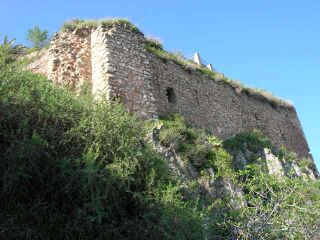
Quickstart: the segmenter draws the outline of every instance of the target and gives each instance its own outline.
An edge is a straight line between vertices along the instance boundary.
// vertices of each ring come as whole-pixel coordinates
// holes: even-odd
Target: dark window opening
[[[173,88],[169,87],[168,87],[166,91],[166,95],[168,99],[168,102],[172,104],[176,104],[176,96]]]
[[[199,107],[200,103],[197,90],[194,90],[194,93],[197,105],[198,105]]]

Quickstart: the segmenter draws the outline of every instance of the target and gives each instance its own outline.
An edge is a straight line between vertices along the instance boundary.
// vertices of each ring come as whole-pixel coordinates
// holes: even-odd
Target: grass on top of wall
[[[244,86],[241,82],[233,80],[224,76],[223,74],[220,74],[210,70],[205,67],[200,67],[195,63],[191,60],[184,57],[182,53],[178,52],[176,53],[172,53],[164,50],[162,43],[158,40],[150,37],[145,38],[146,49],[160,58],[165,61],[171,61],[181,66],[185,69],[189,71],[198,71],[208,76],[213,80],[217,82],[222,82],[232,87],[236,90],[261,99],[269,102],[272,106],[277,107],[282,107],[291,108],[294,106],[289,102],[281,99],[264,90],[253,88],[248,87]],[[94,28],[100,25],[104,27],[108,27],[116,25],[124,26],[128,28],[134,32],[143,35],[143,32],[127,19],[123,18],[104,18],[99,20],[89,19],[75,19],[68,21],[63,24],[61,29],[62,31],[78,29],[85,28]]]
[[[200,67],[193,61],[184,57],[182,53],[178,52],[178,53],[169,52],[164,50],[162,45],[158,43],[156,44],[154,40],[146,39],[146,49],[150,52],[159,57],[165,61],[171,61],[181,66],[188,71],[197,71],[203,74],[209,76],[213,80],[217,82],[222,82],[230,86],[237,91],[245,93],[251,96],[254,96],[268,102],[275,107],[281,107],[292,108],[293,106],[289,101],[283,100],[264,90],[260,89],[253,88],[245,86],[240,82],[236,81],[216,72],[210,70],[204,66]]]
[[[137,28],[139,27],[136,26],[127,19],[125,18],[105,18],[97,20],[91,19],[73,19],[64,23],[63,24],[61,28],[62,31],[78,29],[85,28],[94,28],[99,26],[100,25],[104,27],[108,27],[116,25],[120,25],[125,26],[132,30],[133,32],[138,33],[143,35],[142,31]]]

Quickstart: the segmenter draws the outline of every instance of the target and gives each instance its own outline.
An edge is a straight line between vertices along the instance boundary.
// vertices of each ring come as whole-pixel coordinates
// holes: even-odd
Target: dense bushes
[[[187,125],[184,118],[179,115],[175,114],[169,118],[161,120],[163,127],[160,132],[159,137],[160,142],[164,145],[172,147],[182,156],[183,160],[190,163],[200,171],[212,167],[216,174],[220,175],[232,172],[232,157],[223,147],[223,141],[212,135],[207,134],[204,130],[193,128]]]
[[[170,177],[165,161],[150,150],[147,146],[143,146],[141,140],[143,135],[142,126],[135,118],[128,115],[121,106],[115,105],[111,107],[105,102],[94,103],[89,97],[77,97],[62,89],[55,87],[41,76],[21,71],[14,66],[1,66],[0,77],[0,100],[0,160],[1,191],[0,234],[2,239],[166,239],[203,239],[202,217],[200,213],[180,197],[180,188]]]
[[[162,127],[158,138],[162,144],[176,149],[185,161],[191,164],[205,177],[218,183],[223,183],[231,194],[223,195],[218,198],[211,198],[204,203],[203,211],[207,219],[207,239],[317,239],[320,232],[320,182],[298,177],[277,177],[267,172],[266,163],[259,155],[264,148],[273,148],[271,142],[259,132],[243,133],[237,135],[229,140],[223,141],[202,131],[188,126],[182,117],[177,115],[161,121]],[[247,165],[242,168],[237,168],[234,160],[229,153],[233,154],[248,150],[252,152],[252,157]],[[285,148],[277,151],[279,159],[291,160],[293,156]],[[214,169],[214,176],[205,176],[207,168]],[[310,161],[302,160],[300,165]]]
[[[258,131],[254,131],[250,133],[242,133],[238,134],[234,137],[224,142],[225,149],[226,148],[230,150],[235,150],[237,151],[247,149],[253,152],[257,152],[261,150],[262,146],[264,148],[272,148],[272,145],[269,139],[262,135],[262,133]]]
[[[320,199],[319,201],[320,186],[319,181],[309,181],[296,178],[277,178],[274,176],[266,173],[257,165],[248,165],[246,169],[237,173],[237,176],[241,177],[242,181],[237,181],[238,188],[243,193],[234,201],[231,199],[218,199],[212,202],[209,213],[211,222],[211,229],[219,231],[212,231],[210,235],[214,239],[314,239],[318,239],[320,228]]]

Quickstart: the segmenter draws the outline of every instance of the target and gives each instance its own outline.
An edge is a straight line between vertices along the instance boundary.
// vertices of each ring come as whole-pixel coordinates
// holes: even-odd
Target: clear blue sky
[[[320,0],[227,0],[221,1],[209,0],[205,1],[197,0],[163,0],[159,1],[147,0],[140,1],[112,0],[77,0],[56,0],[52,1],[44,0],[0,0],[0,39],[5,33],[12,37],[16,37],[18,43],[25,43],[25,36],[28,29],[36,25],[48,30],[52,33],[58,30],[63,21],[74,18],[127,17],[148,35],[157,36],[162,40],[166,49],[171,51],[176,50],[182,51],[186,56],[191,56],[195,52],[199,52],[206,61],[213,63],[214,67],[229,77],[241,81],[247,85],[265,89],[282,98],[292,101],[296,107],[312,152],[320,169],[320,58]]]

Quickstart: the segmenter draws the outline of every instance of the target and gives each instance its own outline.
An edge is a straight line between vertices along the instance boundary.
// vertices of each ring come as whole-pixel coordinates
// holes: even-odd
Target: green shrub
[[[238,134],[234,137],[228,140],[224,141],[224,147],[232,151],[233,150],[240,150],[246,148],[250,150],[255,153],[258,153],[263,148],[267,148],[271,149],[272,145],[269,139],[264,136],[261,132],[257,131],[252,131],[254,132],[246,133],[242,133]]]
[[[208,209],[208,212],[210,221],[209,224],[211,231],[210,236],[214,239],[317,239],[320,230],[319,213],[320,206],[319,198],[320,188],[319,181],[305,181],[298,178],[278,178],[263,172],[259,165],[248,165],[246,169],[236,174],[242,181],[237,183],[238,188],[241,189],[242,196],[234,199],[227,198],[214,200]],[[239,206],[241,202],[243,206]]]
[[[319,190],[319,183],[308,181],[304,181],[298,178],[279,178],[264,172],[257,166],[248,166],[248,171],[251,171],[252,178],[246,178],[246,181],[241,184],[245,191],[245,198],[249,207],[240,209],[239,211],[242,221],[240,219],[235,223],[244,237],[249,238],[261,239],[265,238],[278,239],[315,239],[320,230],[319,212],[314,210],[320,207],[318,199],[312,207],[308,202],[312,199],[318,198]],[[242,174],[247,175],[244,170]],[[314,192],[309,191],[312,188]]]
[[[291,164],[293,161],[297,159],[297,155],[293,152],[288,151],[285,147],[281,147],[278,152],[277,155],[278,156],[280,160],[284,160],[289,163]]]
[[[8,64],[14,62],[17,56],[17,55],[21,54],[24,50],[22,46],[23,45],[16,45],[15,42],[15,38],[14,38],[10,40],[9,39],[7,35],[5,35],[3,41],[0,45],[0,66],[6,64]]]
[[[308,173],[308,170],[315,170],[316,168],[316,167],[313,161],[309,158],[303,158],[298,161],[298,165],[302,170],[304,172]]]
[[[206,162],[207,161],[210,154],[210,150],[207,146],[200,144],[184,144],[180,147],[179,152],[181,152],[184,158],[196,167],[199,168],[203,166]]]
[[[169,118],[161,120],[163,126],[160,132],[160,143],[167,146],[173,146],[186,162],[190,163],[200,171],[209,168],[213,168],[217,175],[221,176],[230,177],[233,172],[231,155],[223,149],[223,141],[212,135],[208,135],[202,130],[193,128],[186,123],[184,118],[177,114],[175,114]]]
[[[194,137],[192,132],[188,130],[185,120],[182,116],[175,114],[168,119],[163,121],[163,129],[161,129],[159,137],[160,139],[160,143],[166,145],[174,144],[177,148],[181,143],[183,143],[189,139],[193,139]]]
[[[206,134],[202,131],[193,129],[185,123],[184,119],[180,115],[175,115],[169,119],[161,120],[163,126],[160,131],[165,132],[164,138],[167,142],[178,141],[180,146],[177,152],[201,172],[203,178],[207,168],[211,168],[214,172],[214,179],[216,186],[226,185],[226,190],[230,193],[217,197],[203,199],[203,213],[206,217],[207,239],[316,239],[320,231],[319,215],[320,211],[320,187],[319,182],[290,176],[280,178],[268,174],[265,163],[258,156],[262,148],[272,148],[270,141],[259,132],[238,134],[230,140],[222,141],[216,137]],[[235,152],[240,151],[248,149],[253,152],[251,161],[241,170],[235,170],[233,166],[233,158],[227,151]],[[294,156],[283,148],[278,153],[280,159],[288,161]],[[300,164],[310,166],[311,162],[302,160]],[[186,137],[186,132],[192,132],[191,137]]]

